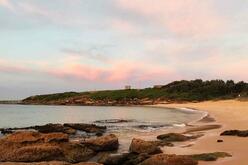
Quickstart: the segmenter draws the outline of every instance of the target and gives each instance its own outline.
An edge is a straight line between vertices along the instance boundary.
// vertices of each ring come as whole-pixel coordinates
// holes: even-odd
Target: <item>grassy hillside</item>
[[[231,80],[227,81],[218,80],[204,81],[198,79],[196,80],[187,81],[185,80],[179,81],[175,81],[159,88],[132,89],[128,90],[112,90],[89,92],[70,92],[53,94],[32,96],[23,100],[25,103],[30,101],[35,102],[48,102],[64,100],[75,98],[79,99],[84,98],[97,101],[98,100],[111,100],[115,101],[145,99],[156,100],[154,99],[177,101],[199,101],[217,99],[223,99],[241,97],[248,97],[248,83],[242,82],[235,83],[235,82]]]

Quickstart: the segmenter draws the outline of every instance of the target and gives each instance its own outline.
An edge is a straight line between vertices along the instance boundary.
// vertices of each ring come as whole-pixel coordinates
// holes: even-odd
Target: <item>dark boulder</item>
[[[224,136],[235,136],[244,137],[248,137],[248,130],[228,130],[223,132],[219,135]]]
[[[75,134],[76,132],[76,130],[70,127],[63,126],[62,124],[48,124],[40,126],[29,127],[36,130],[42,133],[47,133],[60,132],[68,134]]]
[[[179,142],[186,141],[192,139],[194,139],[200,136],[186,136],[182,134],[176,133],[167,133],[169,134],[164,134],[157,136],[157,139],[169,142]]]
[[[124,153],[122,154],[109,154],[104,156],[97,161],[100,163],[101,163],[105,165],[136,165],[142,162],[150,157],[151,156],[145,153],[141,154],[129,153]]]
[[[134,122],[135,120],[120,119],[109,119],[105,120],[98,120],[93,123],[109,124],[124,123]]]
[[[81,143],[85,145],[89,148],[90,148],[95,151],[99,152],[100,151],[110,151],[117,150],[119,146],[118,138],[114,134],[111,134],[107,135],[99,137],[93,139],[89,139],[82,142]]]
[[[218,158],[231,157],[231,155],[225,152],[215,152],[213,153],[206,153],[191,155],[189,155],[191,158],[198,161],[198,160],[201,161],[216,161]]]
[[[130,152],[139,154],[144,153],[151,154],[155,154],[162,153],[161,149],[157,146],[160,144],[155,141],[146,141],[139,139],[134,138],[131,143],[129,150]]]
[[[77,130],[83,131],[89,133],[104,133],[106,130],[106,126],[98,126],[94,124],[77,123],[76,123],[68,123],[64,124],[65,127],[69,127],[74,129]]]
[[[4,129],[6,128],[1,128],[0,131],[2,134],[9,134],[13,133],[13,130],[8,128]]]

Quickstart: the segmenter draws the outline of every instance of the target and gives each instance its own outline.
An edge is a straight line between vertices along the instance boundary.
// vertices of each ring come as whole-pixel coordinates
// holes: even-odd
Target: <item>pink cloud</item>
[[[14,62],[11,62],[6,60],[0,59],[0,72],[9,73],[26,73],[30,72],[30,69],[27,67],[23,65],[20,65]]]
[[[114,62],[112,67],[108,70],[107,69],[108,76],[106,79],[107,82],[114,82],[133,81],[144,81],[146,80],[151,81],[159,79],[164,79],[173,75],[174,72],[169,68],[167,67],[163,67],[163,68],[156,66],[155,68],[153,65],[146,63],[136,61],[132,61],[122,60],[122,62]]]
[[[157,70],[156,68],[152,68],[149,66],[141,63],[128,61],[118,62],[113,61],[109,66],[103,68],[99,67],[95,67],[88,65],[83,65],[79,63],[71,63],[65,64],[57,68],[51,68],[47,73],[50,75],[62,78],[72,78],[85,80],[92,81],[100,81],[106,83],[113,83],[126,82],[132,80],[148,80],[152,78],[150,77],[157,76],[158,76],[158,72],[162,76],[168,75],[168,71]]]
[[[62,68],[55,68],[48,71],[46,72],[49,74],[53,76],[59,77],[62,78],[69,78],[82,79],[92,81],[98,80],[100,75],[101,75],[102,71],[100,69],[94,68],[88,66],[82,65],[72,65],[70,66],[65,66]]]
[[[225,28],[224,24],[225,21],[218,13],[211,1],[187,0],[158,0],[155,2],[151,0],[121,0],[116,4],[121,8],[132,12],[140,15],[154,22],[156,26],[161,26],[173,33],[180,36],[189,36],[187,35],[195,36],[206,37],[210,35],[215,35],[224,30]]]
[[[78,58],[62,58],[60,61],[47,63],[39,62],[40,63],[33,62],[34,65],[29,65],[31,61],[27,62],[29,63],[7,60],[0,60],[0,73],[9,73],[22,74],[22,76],[33,74],[49,77],[53,77],[68,81],[82,82],[86,81],[94,83],[112,84],[135,83],[149,82],[156,83],[164,83],[169,80],[175,80],[188,78],[193,79],[199,76],[202,76],[198,78],[210,78],[217,79],[215,78],[227,79],[244,80],[248,81],[248,77],[242,73],[248,69],[247,65],[248,61],[247,58],[241,59],[234,59],[234,57],[226,57],[217,51],[213,51],[205,59],[200,62],[198,60],[188,61],[178,61],[176,66],[170,65],[166,66],[162,65],[153,65],[152,63],[137,61],[132,61],[123,59],[122,62],[118,61],[112,61],[106,66],[98,66],[87,64],[82,64]],[[187,75],[182,71],[179,71],[182,67],[186,69]],[[194,70],[195,67],[198,70]]]

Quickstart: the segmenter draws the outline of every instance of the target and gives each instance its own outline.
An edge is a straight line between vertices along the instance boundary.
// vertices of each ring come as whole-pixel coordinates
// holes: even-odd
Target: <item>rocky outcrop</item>
[[[150,157],[151,156],[145,153],[140,154],[130,153],[125,153],[123,154],[109,154],[105,155],[98,160],[98,162],[103,164],[106,165],[136,165],[142,162]]]
[[[69,127],[77,130],[83,131],[89,133],[104,133],[106,130],[106,126],[100,126],[93,124],[77,123],[68,123],[64,124],[65,127]]]
[[[197,165],[198,163],[198,162],[187,156],[170,155],[162,154],[159,154],[155,155],[147,159],[138,165]]]
[[[103,137],[98,137],[94,139],[91,139],[81,142],[83,144],[95,151],[97,152],[102,151],[110,151],[117,150],[119,146],[118,138],[113,134],[109,134],[111,135],[101,136]]]
[[[29,131],[27,131],[22,132],[16,132],[1,139],[1,143],[2,141],[6,142],[13,143],[19,144],[17,143],[24,144],[29,144],[42,142],[46,143],[53,142],[68,142],[69,140],[69,138],[67,134],[59,133],[43,134],[36,132]]]
[[[101,135],[105,132],[107,128],[104,126],[98,126],[94,124],[75,123],[68,123],[63,125],[61,124],[48,124],[39,126],[35,126],[19,128],[10,128],[0,129],[1,133],[4,134],[9,134],[19,130],[35,130],[41,133],[50,133],[59,132],[72,135],[75,134],[76,134],[77,130],[86,132],[87,133],[94,133],[98,135],[100,134]]]
[[[130,152],[138,154],[144,153],[151,154],[155,154],[162,153],[161,149],[158,147],[159,145],[160,144],[155,141],[146,141],[139,139],[134,138],[131,143],[129,150]]]
[[[235,136],[244,137],[248,137],[248,130],[242,130],[244,131],[240,130],[228,130],[223,132],[219,135],[224,136]]]
[[[135,120],[120,119],[108,119],[106,120],[96,120],[94,123],[109,124],[120,123],[124,123],[135,122]]]
[[[213,153],[205,153],[199,154],[189,155],[192,159],[202,161],[215,161],[219,158],[231,157],[233,155],[228,154],[230,153],[222,152],[215,152]]]
[[[13,130],[9,128],[1,128],[0,130],[1,134],[8,134],[13,133]]]
[[[46,134],[35,132],[16,132],[0,139],[0,162],[7,162],[5,161],[14,162],[29,162],[52,161],[65,161],[75,163],[89,160],[91,157],[95,155],[95,152],[91,149],[83,145],[76,143],[69,142],[68,135],[61,133],[54,133]]]
[[[63,126],[62,124],[48,124],[40,126],[29,127],[36,130],[42,133],[47,133],[60,132],[68,134],[75,134],[76,132],[76,130],[70,127]]]
[[[198,138],[200,136],[186,136],[182,134],[176,133],[167,133],[169,134],[164,134],[157,136],[157,139],[169,142],[179,142],[186,141],[192,139]]]
[[[33,126],[29,127],[17,128],[8,128],[2,129],[4,128],[0,129],[0,130],[2,134],[8,134],[12,133],[16,131],[25,130],[35,130],[41,133],[54,133],[58,132],[68,134],[75,134],[76,132],[76,130],[70,127],[66,127],[61,124],[53,124],[49,123],[51,124],[41,125]]]

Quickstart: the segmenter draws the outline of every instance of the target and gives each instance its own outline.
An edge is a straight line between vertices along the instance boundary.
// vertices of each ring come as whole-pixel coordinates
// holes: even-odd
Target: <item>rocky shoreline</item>
[[[34,97],[30,97],[27,99],[25,99],[20,102],[19,103],[19,104],[30,105],[71,105],[98,106],[121,106],[140,105],[152,105],[161,103],[165,102],[169,102],[171,101],[167,99],[165,100],[160,98],[156,99],[142,98],[134,98],[132,99],[130,98],[118,100],[104,99],[92,99],[88,97],[73,97],[65,99],[51,100],[38,100]]]
[[[198,161],[211,161],[216,160],[219,158],[232,156],[230,154],[222,152],[210,153],[203,153],[192,155],[170,155],[166,154],[166,147],[173,147],[175,143],[194,140],[201,137],[201,134],[170,133],[159,135],[155,141],[147,141],[140,139],[134,138],[130,144],[128,153],[117,153],[119,146],[119,140],[117,136],[113,134],[109,134],[106,127],[93,124],[77,123],[66,123],[64,124],[49,124],[41,126],[35,126],[23,128],[16,128],[0,129],[0,130],[4,136],[0,138],[0,164],[6,165],[17,164],[23,165],[27,164],[48,165],[72,164],[85,165],[152,165],[194,165],[198,164]],[[77,131],[85,132],[89,136],[81,135],[83,134],[78,135]],[[72,136],[78,136],[80,140],[74,141]],[[160,149],[165,147],[165,153]]]

